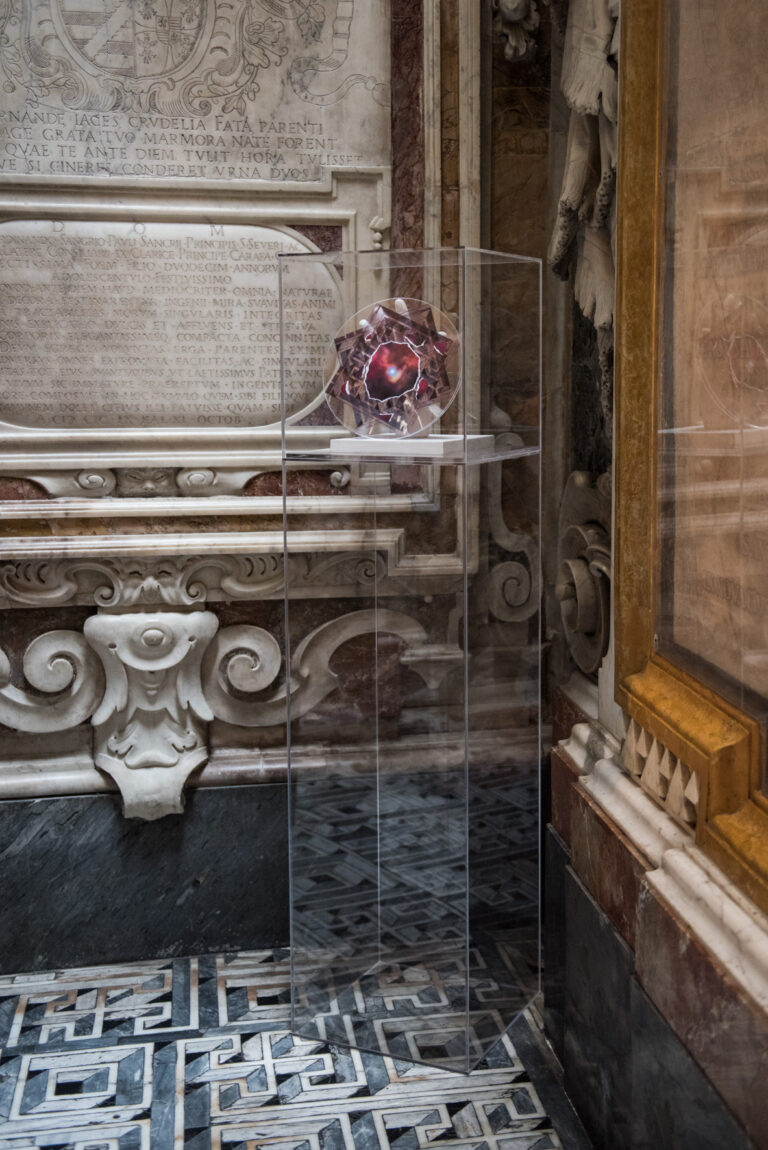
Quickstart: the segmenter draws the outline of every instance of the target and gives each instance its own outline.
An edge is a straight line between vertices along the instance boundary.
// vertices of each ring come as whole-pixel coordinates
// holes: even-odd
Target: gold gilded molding
[[[768,853],[766,847],[768,831],[768,814],[761,803],[749,800],[735,813],[716,815],[704,829],[700,844],[727,874],[734,879],[753,901],[764,910],[768,909]]]
[[[656,429],[660,387],[658,347],[664,205],[660,178],[665,147],[665,24],[663,0],[634,0],[622,13],[618,206],[615,481],[616,485],[615,574],[616,699],[629,716],[696,773],[700,788],[696,841],[757,904],[768,911],[768,801],[758,792],[763,751],[760,725],[696,679],[654,652],[657,539]]]
[[[701,684],[663,659],[652,657],[642,671],[629,677],[623,684],[628,714],[698,775],[700,790],[700,826],[719,813],[736,811],[749,797],[750,766],[759,752],[759,729],[757,723],[730,706]]]
[[[627,708],[622,684],[627,676],[644,668],[653,644],[653,565],[648,562],[653,548],[655,493],[654,457],[655,441],[653,416],[656,408],[656,347],[659,232],[662,209],[658,175],[661,140],[661,0],[637,0],[622,13],[620,108],[620,143],[617,192],[618,221],[615,392],[616,418],[615,452],[616,488],[616,515],[614,535],[615,577],[620,591],[615,600],[616,678],[619,687],[618,702]]]

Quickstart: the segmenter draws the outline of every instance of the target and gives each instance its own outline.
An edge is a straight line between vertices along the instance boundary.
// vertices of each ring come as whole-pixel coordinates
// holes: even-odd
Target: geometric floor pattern
[[[496,1150],[572,1150],[560,1137],[508,1035],[501,1039],[478,1069],[467,1076],[291,1035],[289,1027],[289,971],[287,951],[269,951],[0,977],[0,1150],[383,1150]]]
[[[538,988],[539,870],[538,758],[528,739],[521,752],[502,764],[476,763],[467,779],[464,770],[417,770],[387,775],[364,769],[347,773],[297,772],[292,792],[293,946],[301,988],[296,1012],[308,1035],[460,1072],[475,1066],[511,1020],[532,1001]]]

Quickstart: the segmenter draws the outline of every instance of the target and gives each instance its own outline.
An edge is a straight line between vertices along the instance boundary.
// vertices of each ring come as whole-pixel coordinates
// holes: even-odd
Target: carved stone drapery
[[[612,403],[613,334],[615,297],[615,247],[616,225],[615,198],[618,125],[618,58],[619,0],[571,0],[568,11],[561,80],[561,88],[570,109],[568,140],[556,221],[549,245],[548,260],[555,273],[566,280],[575,265],[574,293],[577,304],[596,329],[601,375],[601,399],[606,429],[610,428]]]

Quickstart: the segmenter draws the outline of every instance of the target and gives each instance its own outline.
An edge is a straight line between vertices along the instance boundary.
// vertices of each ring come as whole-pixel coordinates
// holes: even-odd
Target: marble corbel
[[[125,816],[151,820],[184,810],[183,788],[191,772],[208,758],[206,724],[214,717],[201,687],[201,665],[204,653],[218,629],[217,616],[207,611],[114,614],[106,612],[87,618],[84,627],[85,638],[101,660],[106,682],[103,697],[91,720],[94,730],[94,762],[116,781],[123,799]]]

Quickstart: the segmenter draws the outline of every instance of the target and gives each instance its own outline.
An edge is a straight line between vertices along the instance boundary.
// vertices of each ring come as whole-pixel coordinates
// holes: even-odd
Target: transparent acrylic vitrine
[[[539,261],[472,249],[289,254],[280,258],[286,649],[290,799],[292,1027],[299,1035],[465,1073],[478,1065],[539,988],[539,807],[541,643],[539,605],[541,270]]]

